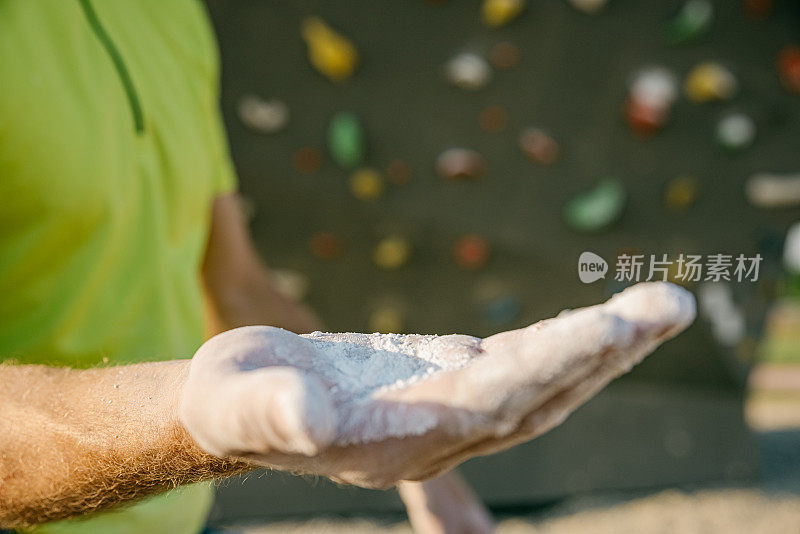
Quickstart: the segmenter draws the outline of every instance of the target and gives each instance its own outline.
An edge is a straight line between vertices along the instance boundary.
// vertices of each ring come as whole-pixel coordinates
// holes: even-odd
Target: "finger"
[[[610,348],[593,366],[586,367],[582,373],[575,374],[571,381],[564,382],[562,388],[554,393],[544,402],[523,418],[515,430],[503,437],[490,437],[464,444],[460,450],[439,461],[453,466],[473,456],[489,454],[535,438],[561,423],[576,409],[603,388],[612,380],[628,370],[659,344],[672,337],[688,326],[694,317],[694,301],[690,293],[669,284],[641,284],[616,296],[600,307],[606,312],[614,313],[633,327],[634,335],[629,344]]]
[[[631,346],[611,352],[595,372],[556,395],[538,410],[526,417],[516,432],[518,439],[527,440],[541,434],[558,425],[574,410],[602,389],[611,381],[627,371],[633,363],[637,363],[659,345],[684,330],[693,321],[695,314],[694,300],[690,293],[670,284],[639,284],[617,295],[605,305],[608,312],[614,313],[634,325],[636,334]]]
[[[517,428],[503,436],[493,435],[466,443],[459,449],[451,452],[445,457],[437,459],[437,465],[455,466],[471,458],[496,453],[536,438],[562,423],[572,412],[602,389],[613,377],[619,374],[614,365],[601,364],[587,372],[585,377],[577,379],[575,384],[566,387],[541,404],[530,414],[522,418]]]
[[[635,325],[639,333],[636,340],[640,345],[636,349],[645,353],[642,357],[662,342],[675,336],[686,328],[693,322],[696,315],[696,306],[694,297],[690,292],[674,284],[665,282],[650,282],[635,285],[615,295],[606,303],[602,305],[608,313],[614,314]]]
[[[476,534],[488,534],[494,531],[494,524],[488,511],[463,478],[454,470],[437,478],[421,482],[405,482],[398,484],[398,491],[405,505],[410,522],[415,532],[454,532]]]
[[[494,342],[475,363],[460,370],[442,373],[403,390],[386,392],[377,400],[387,406],[408,406],[405,411],[411,413],[424,413],[428,419],[435,419],[435,425],[428,424],[432,430],[424,432],[425,444],[424,455],[418,455],[417,463],[405,471],[406,479],[419,480],[434,476],[479,453],[472,448],[499,443],[519,426],[521,419],[564,387],[583,377],[599,364],[597,360],[615,344],[630,344],[631,333],[619,318],[593,310],[587,310],[544,326],[538,325],[510,333],[502,338],[495,337]],[[560,349],[558,345],[571,335],[573,340],[569,347]],[[572,335],[577,330],[580,336]]]
[[[473,363],[459,370],[441,373],[403,391],[386,393],[394,399],[413,404],[439,404],[450,409],[442,412],[455,417],[447,423],[454,424],[456,433],[468,434],[477,432],[476,425],[490,427],[494,435],[505,435],[517,426],[520,419],[569,383],[584,374],[586,369],[597,364],[596,359],[614,347],[630,345],[633,335],[631,325],[618,317],[604,313],[598,309],[585,309],[565,317],[488,338],[481,345],[483,352]]]
[[[451,469],[473,457],[487,455],[504,450],[539,436],[564,421],[574,408],[586,401],[594,392],[588,393],[583,397],[578,399],[589,382],[583,379],[590,377],[601,364],[597,364],[595,368],[588,368],[583,375],[576,378],[576,386],[566,386],[564,390],[554,393],[549,399],[545,400],[527,416],[523,416],[518,424],[510,430],[507,424],[502,425],[501,430],[495,429],[489,431],[483,430],[464,437],[454,445],[440,448],[439,453],[434,456],[429,456],[425,466],[421,466],[417,471],[419,477],[413,480],[426,479]]]
[[[227,331],[217,335],[205,342],[193,357],[190,374],[193,377],[202,375],[216,379],[224,375],[233,375],[268,366],[285,365],[307,369],[314,367],[315,351],[312,345],[301,336],[280,328],[268,326],[248,326]]]

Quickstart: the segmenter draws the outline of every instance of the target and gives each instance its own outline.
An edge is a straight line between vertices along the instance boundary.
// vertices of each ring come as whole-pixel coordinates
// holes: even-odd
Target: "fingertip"
[[[689,326],[696,317],[696,305],[694,297],[690,291],[668,282],[648,282],[632,286],[611,298],[605,305],[606,310],[616,314],[626,320],[639,324],[645,324],[660,330],[669,330],[673,335]]]

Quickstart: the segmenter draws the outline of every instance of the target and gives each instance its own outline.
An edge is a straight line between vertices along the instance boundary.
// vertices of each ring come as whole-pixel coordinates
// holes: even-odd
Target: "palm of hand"
[[[436,475],[473,456],[495,452],[534,438],[563,421],[570,413],[617,376],[630,369],[659,344],[684,329],[695,316],[692,296],[674,285],[642,284],[601,305],[582,309],[518,330],[500,333],[482,340],[468,336],[415,336],[314,333],[303,337],[273,327],[248,327],[221,334],[205,344],[195,356],[183,394],[180,416],[189,431],[202,447],[216,455],[248,458],[277,468],[325,475],[335,480],[367,487],[388,487],[402,480],[422,480]]]

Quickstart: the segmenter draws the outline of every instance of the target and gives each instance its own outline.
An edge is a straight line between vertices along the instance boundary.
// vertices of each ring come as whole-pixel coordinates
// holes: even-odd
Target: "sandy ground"
[[[737,487],[703,487],[660,490],[653,492],[625,492],[573,497],[544,509],[497,515],[498,533],[503,534],[651,534],[671,533],[690,534],[800,534],[800,391],[775,391],[753,394],[747,404],[748,421],[757,433],[763,460],[763,477],[756,485]],[[408,523],[399,517],[388,518],[316,519],[305,521],[285,521],[268,524],[235,527],[232,531],[250,534],[327,534],[412,533]]]

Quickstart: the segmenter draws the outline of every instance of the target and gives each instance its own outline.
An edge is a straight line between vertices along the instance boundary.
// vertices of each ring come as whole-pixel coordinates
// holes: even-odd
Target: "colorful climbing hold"
[[[341,82],[349,78],[356,68],[359,58],[357,50],[350,40],[336,32],[318,17],[309,17],[303,21],[301,31],[307,46],[309,59],[313,67],[319,72],[335,82]]]
[[[782,233],[772,228],[760,227],[756,229],[756,244],[759,252],[766,256],[771,260],[776,260],[780,258],[783,253],[784,237]]]
[[[740,306],[736,304],[730,283],[720,282],[716,283],[706,282],[701,285],[696,293],[698,298],[698,307],[700,312],[710,324],[712,334],[720,344],[731,347],[735,346],[744,336],[746,332],[746,315]]]
[[[782,208],[800,205],[800,173],[779,174],[763,172],[752,175],[745,184],[745,193],[748,201],[756,207],[765,208]]]
[[[598,183],[593,189],[578,196],[568,202],[565,207],[564,212],[565,220],[569,226],[575,230],[585,232],[595,232],[608,227],[621,216],[626,200],[626,194],[624,186],[621,181],[611,178],[606,178]]]
[[[590,14],[594,14],[600,11],[607,4],[608,0],[569,0],[569,3],[575,8],[585,13]]]
[[[361,165],[365,158],[365,136],[363,128],[357,116],[350,112],[343,111],[335,114],[330,121],[327,134],[328,148],[332,158],[339,166],[345,169],[351,169]]]
[[[239,101],[237,107],[238,115],[243,124],[249,128],[260,133],[274,133],[284,128],[289,120],[289,107],[283,102],[276,99],[268,100],[264,100],[255,95],[248,94],[243,96]]]
[[[310,280],[305,274],[299,271],[290,269],[271,268],[270,271],[271,278],[277,290],[282,294],[296,301],[300,301],[307,295],[310,285]]]
[[[692,101],[698,103],[730,99],[736,94],[738,84],[735,77],[725,66],[715,62],[704,62],[695,66],[689,73],[684,83],[684,90],[688,98]]]
[[[464,148],[451,148],[441,153],[438,157],[436,163],[436,170],[439,176],[449,181],[476,179],[482,178],[486,171],[486,167],[484,159],[480,154],[473,150]]]
[[[491,133],[498,133],[505,129],[509,119],[507,111],[503,108],[499,106],[493,105],[485,108],[479,113],[478,121],[481,128],[485,131]]]
[[[391,270],[401,267],[407,263],[411,254],[411,246],[406,238],[399,236],[391,236],[383,239],[377,244],[373,252],[373,260],[376,265],[384,269]]]
[[[633,77],[629,90],[629,95],[632,99],[640,101],[649,106],[662,107],[671,105],[677,97],[677,80],[673,73],[668,69],[662,66],[648,66],[638,71]]]
[[[792,93],[800,94],[800,46],[795,45],[791,45],[783,48],[779,54],[778,61],[778,70],[781,81],[786,90]]]
[[[489,55],[489,59],[493,67],[498,70],[508,70],[513,68],[518,65],[521,55],[519,48],[511,42],[503,41],[492,46]]]
[[[400,308],[392,305],[384,305],[372,311],[369,317],[368,323],[370,332],[389,333],[398,333],[403,332],[405,320],[404,315]]]
[[[511,293],[509,283],[503,278],[499,278],[491,276],[479,279],[472,289],[472,298],[479,303],[485,303],[492,299],[507,293]]]
[[[634,77],[630,86],[628,99],[625,108],[625,115],[629,126],[633,132],[643,136],[651,135],[661,128],[668,120],[670,111],[677,96],[677,81],[673,73],[664,67],[654,66],[640,70]]]
[[[785,268],[791,273],[800,273],[800,222],[795,222],[788,228],[783,249],[783,263]]]
[[[507,24],[520,15],[526,5],[526,0],[483,0],[481,11],[483,22],[487,25],[495,28],[503,26]]]
[[[397,185],[404,185],[410,182],[413,176],[413,169],[408,162],[400,158],[396,158],[389,162],[386,169],[386,176],[389,181]]]
[[[482,57],[474,53],[464,52],[454,57],[445,64],[444,71],[445,77],[453,84],[465,90],[476,90],[482,88],[491,80],[492,74],[491,68],[487,61]]]
[[[548,165],[554,163],[559,158],[560,152],[560,148],[557,142],[544,131],[538,128],[528,128],[521,133],[518,143],[520,149],[530,160],[541,164]]]
[[[482,236],[471,234],[460,237],[455,243],[453,249],[454,258],[457,264],[462,268],[472,270],[481,268],[486,264],[489,258],[490,250],[488,242]]]
[[[717,123],[715,135],[718,144],[730,152],[743,150],[752,144],[756,134],[756,126],[752,119],[748,116],[742,113],[732,113],[725,116]]]
[[[685,211],[695,202],[698,194],[698,185],[697,180],[690,176],[678,176],[669,182],[666,188],[665,193],[664,201],[667,208],[672,211]]]
[[[296,171],[305,174],[310,174],[318,171],[322,164],[323,160],[323,155],[318,149],[311,147],[302,147],[295,151],[292,158],[292,164]]]
[[[352,194],[360,200],[367,201],[372,201],[376,200],[382,196],[384,189],[384,183],[380,175],[375,169],[369,168],[362,168],[355,171],[351,176],[349,182],[349,187]]]
[[[312,235],[309,241],[309,248],[312,254],[319,259],[332,260],[341,256],[344,250],[344,244],[341,238],[337,235],[328,231],[320,231]]]
[[[771,14],[773,7],[773,0],[744,0],[744,8],[747,15],[751,20],[760,21],[766,18]]]
[[[688,0],[683,5],[676,15],[669,21],[666,28],[666,32],[668,40],[673,43],[684,43],[695,39],[706,33],[712,24],[714,15],[714,9],[712,3],[708,0]]]
[[[489,325],[499,327],[513,322],[519,317],[522,311],[523,307],[521,299],[515,295],[508,293],[493,298],[484,304],[482,312],[483,318]]]

